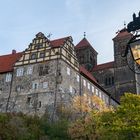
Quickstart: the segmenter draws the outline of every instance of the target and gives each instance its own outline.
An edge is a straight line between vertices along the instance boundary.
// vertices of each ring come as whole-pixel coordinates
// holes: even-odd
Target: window
[[[109,99],[107,95],[105,98],[105,101],[108,105],[109,103]]]
[[[87,81],[83,80],[83,85],[86,86],[86,82]]]
[[[43,82],[43,88],[45,88],[43,89],[48,88],[48,82]]]
[[[41,108],[41,101],[38,102],[38,107]]]
[[[31,66],[30,65],[27,69],[27,75],[31,75],[33,70],[33,67]]]
[[[6,76],[6,80],[5,78],[6,82],[10,82],[12,77],[12,74],[11,73],[7,73]]]
[[[0,88],[0,95],[2,92],[2,88]]]
[[[22,86],[21,85],[17,85],[16,88],[16,92],[20,92],[22,90]]]
[[[40,44],[35,47],[38,49],[42,48],[44,47]]]
[[[67,74],[70,75],[70,68],[67,67]]]
[[[17,70],[17,74],[18,78],[19,76],[23,76],[23,70],[25,69],[21,68],[18,68]]]
[[[67,54],[67,57],[70,62],[71,60],[71,55],[69,54]]]
[[[38,85],[40,85],[36,82],[35,81],[32,85],[32,89],[38,89]]]
[[[36,59],[37,57],[37,53],[32,53],[30,59]]]
[[[29,104],[30,106],[31,102],[31,97],[28,97],[27,100],[27,104]]]
[[[105,95],[103,93],[102,98],[104,102],[105,100]]]
[[[70,90],[69,88],[70,92],[71,94],[73,90],[73,89],[71,85],[70,86]]]
[[[49,73],[49,66],[45,65],[46,66],[39,66],[39,76],[43,76]]]
[[[72,49],[69,45],[68,48],[68,49],[71,54],[72,54]]]
[[[92,91],[94,94],[94,87],[92,85]]]
[[[43,58],[45,56],[45,52],[40,52],[40,56],[38,57]]]
[[[102,95],[102,94],[99,90],[99,96],[101,99]]]
[[[90,83],[88,83],[88,88],[90,91]]]
[[[105,80],[105,86],[109,86],[114,85],[114,77],[113,76],[111,77],[106,77]]]
[[[80,78],[78,74],[76,75],[77,79],[77,82],[79,82]]]
[[[96,89],[96,92],[95,92],[98,97],[98,89]]]

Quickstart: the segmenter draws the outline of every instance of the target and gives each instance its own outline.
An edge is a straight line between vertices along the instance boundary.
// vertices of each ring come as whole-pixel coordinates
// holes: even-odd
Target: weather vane
[[[50,32],[47,36],[48,39],[50,39],[52,35]]]

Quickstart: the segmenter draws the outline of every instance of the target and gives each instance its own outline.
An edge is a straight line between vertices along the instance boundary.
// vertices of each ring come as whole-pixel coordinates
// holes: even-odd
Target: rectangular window
[[[40,85],[36,82],[35,82],[33,83],[32,84],[32,89],[38,89],[38,85]]]
[[[90,91],[90,83],[88,83],[88,88]]]
[[[83,85],[86,86],[86,82],[83,78]]]
[[[67,74],[70,75],[70,68],[67,67]]]
[[[107,95],[105,98],[105,101],[108,105],[109,103],[109,97]]]
[[[77,82],[79,82],[80,78],[78,74],[76,75],[77,79]]]
[[[22,86],[21,85],[17,85],[16,88],[16,92],[21,92],[22,88]]]
[[[103,93],[102,98],[104,102],[105,100],[105,95]]]
[[[98,97],[98,89],[94,90],[97,92],[95,92]]]
[[[31,75],[33,70],[33,67],[31,66],[30,65],[27,69],[27,75]]]
[[[32,53],[30,57],[30,59],[36,59],[37,57],[37,53]]]
[[[45,52],[40,52],[40,56],[38,57],[43,58],[44,58],[45,54]]]
[[[0,95],[2,92],[2,88],[0,88]]]
[[[70,86],[70,90],[69,88],[70,92],[71,94],[73,90],[73,89],[71,85]]]
[[[17,71],[16,75],[18,76],[16,77],[23,76],[23,73],[24,69],[22,68],[18,68]]]
[[[94,87],[92,85],[92,91],[94,94]]]
[[[102,98],[102,94],[99,90],[99,97]]]
[[[30,105],[31,105],[31,97],[28,97],[27,100],[27,104]]]
[[[6,82],[10,82],[12,78],[12,74],[11,73],[7,73],[6,76],[5,82],[6,80]]]
[[[38,107],[41,108],[41,101],[38,102]]]
[[[43,76],[50,73],[49,72],[50,67],[46,65],[44,66],[39,66],[39,76]]]
[[[43,88],[45,88],[43,89],[48,88],[48,82],[43,82]]]

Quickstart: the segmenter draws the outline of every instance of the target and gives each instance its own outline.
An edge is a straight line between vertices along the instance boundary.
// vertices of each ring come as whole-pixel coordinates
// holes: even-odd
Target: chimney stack
[[[12,54],[16,54],[16,50],[13,49],[12,52]]]

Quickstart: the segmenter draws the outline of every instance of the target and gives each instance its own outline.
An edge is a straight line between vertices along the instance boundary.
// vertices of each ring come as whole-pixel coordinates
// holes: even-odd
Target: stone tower
[[[97,65],[97,54],[98,54],[91,45],[85,37],[76,45],[75,49],[76,51],[76,52],[80,65],[82,65],[89,71],[91,71],[94,66]]]
[[[127,61],[126,57],[122,57],[122,56],[124,53],[128,42],[132,36],[132,34],[128,32],[126,28],[125,28],[118,32],[117,37],[113,38],[114,46],[114,59],[115,63],[114,68],[115,91],[115,97],[118,101],[119,100],[121,95],[122,95],[126,92],[130,92],[134,93],[138,92],[136,90],[136,86],[135,73],[130,70],[127,63],[128,61],[132,61],[133,64],[133,60],[129,58]]]

